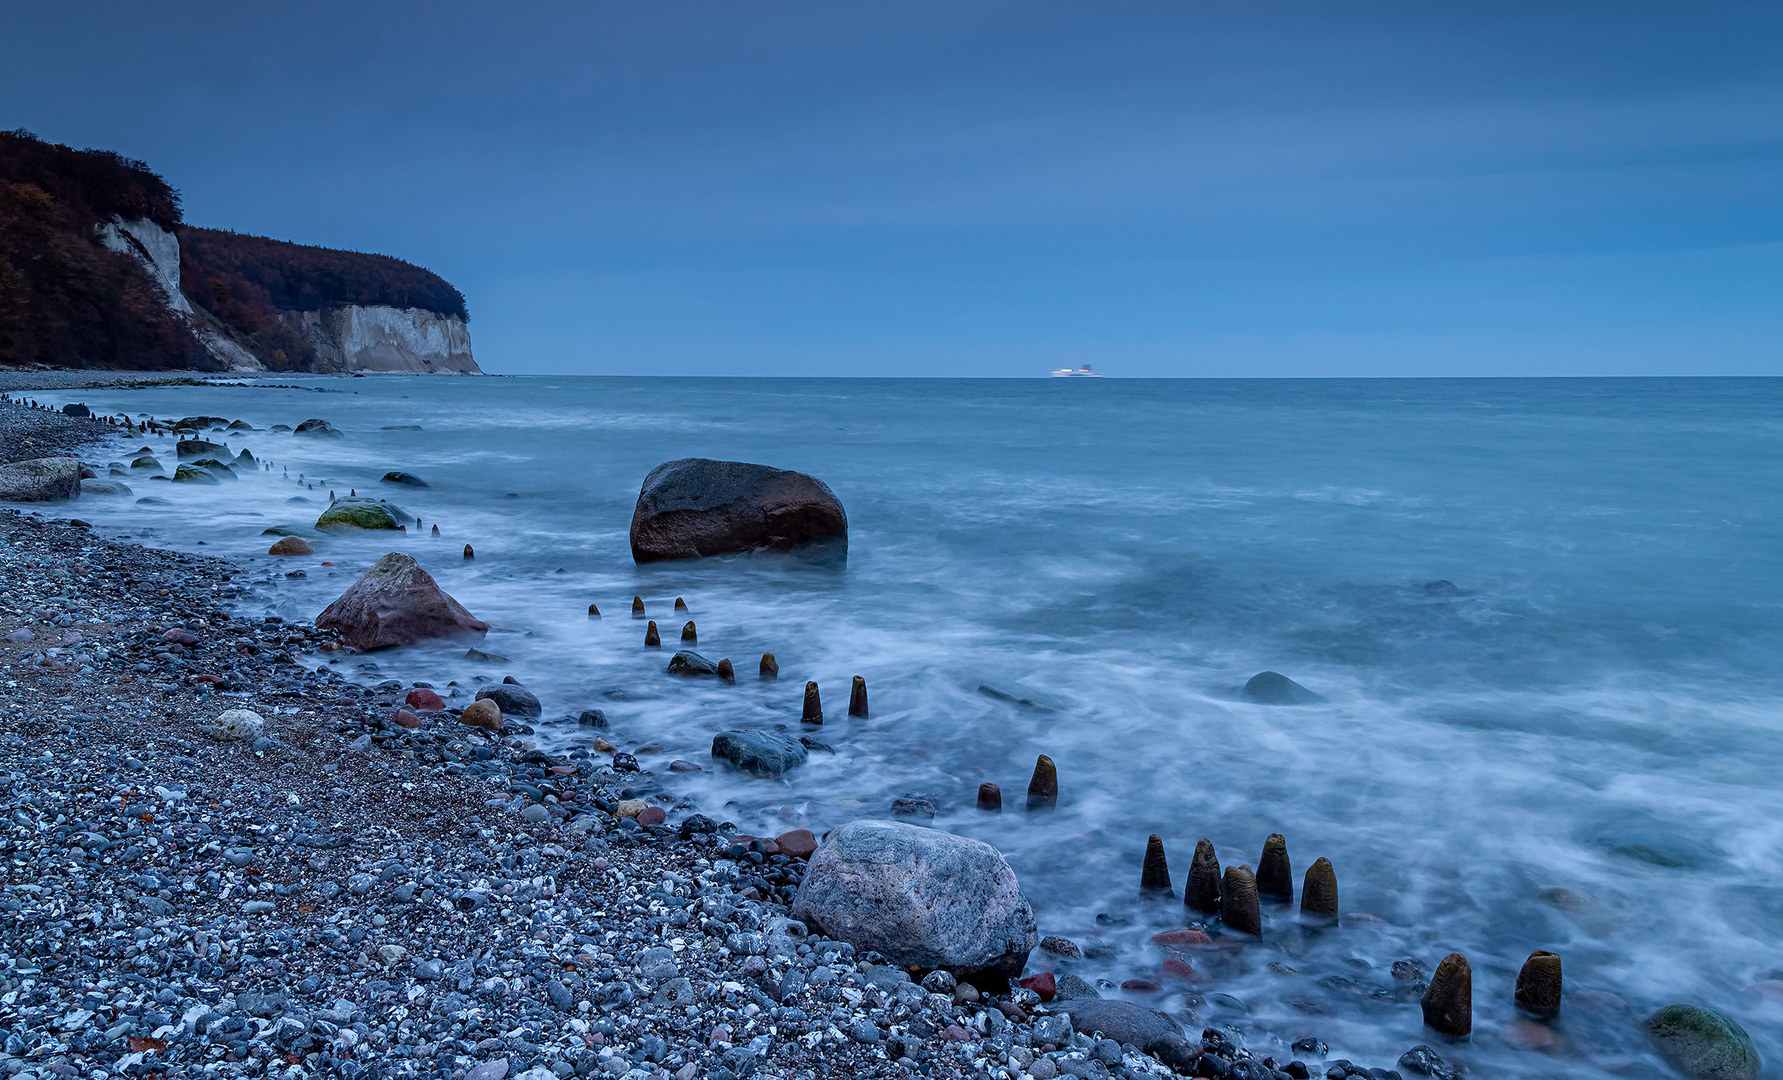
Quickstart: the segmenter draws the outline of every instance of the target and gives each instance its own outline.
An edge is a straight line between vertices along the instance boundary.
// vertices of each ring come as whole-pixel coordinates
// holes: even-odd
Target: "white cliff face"
[[[102,243],[109,249],[133,255],[142,263],[166,294],[169,305],[174,311],[190,316],[194,311],[180,287],[180,250],[177,238],[149,219],[132,221],[115,220],[101,225],[98,230]]]
[[[396,372],[422,374],[482,374],[472,356],[468,328],[457,316],[444,316],[419,308],[348,305],[315,311],[291,312],[281,316],[317,349],[321,369],[336,371]]]

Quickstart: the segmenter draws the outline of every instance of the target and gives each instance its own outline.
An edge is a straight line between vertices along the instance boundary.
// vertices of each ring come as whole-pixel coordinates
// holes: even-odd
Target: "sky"
[[[1084,363],[1118,376],[1783,375],[1783,4],[1600,2],[940,2],[356,3],[102,3],[62,0],[0,12],[0,126],[144,159],[182,192],[188,222],[307,243],[392,254],[441,273],[467,295],[476,358],[491,373],[1030,376]]]

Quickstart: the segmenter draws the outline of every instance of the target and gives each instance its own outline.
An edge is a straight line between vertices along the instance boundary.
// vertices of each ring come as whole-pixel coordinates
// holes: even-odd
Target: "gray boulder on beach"
[[[898,822],[859,819],[831,831],[810,859],[792,915],[830,938],[851,943],[858,950],[877,950],[900,968],[946,969],[959,979],[981,978],[989,985],[1019,975],[1038,940],[1035,916],[1010,866],[996,849],[978,840]]]
[[[1755,1080],[1761,1070],[1760,1058],[1749,1036],[1731,1017],[1714,1009],[1677,1003],[1660,1009],[1643,1022],[1643,1027],[1659,1054],[1680,1073],[1695,1080]]]
[[[338,630],[347,644],[365,650],[410,645],[425,639],[484,633],[489,625],[477,619],[438,586],[432,577],[409,555],[391,552],[380,559],[363,577],[318,615],[315,621],[318,628]]]
[[[0,501],[24,502],[41,501],[57,501],[77,498],[81,491],[81,468],[78,460],[70,456],[26,460],[0,466]]]
[[[1123,1044],[1133,1044],[1172,1066],[1192,1064],[1200,1049],[1184,1036],[1178,1024],[1165,1013],[1149,1009],[1129,1001],[1086,996],[1072,999],[1054,1008],[1069,1016],[1073,1029],[1087,1036],[1099,1035]]]
[[[542,715],[542,706],[538,698],[523,687],[515,683],[502,683],[479,690],[476,695],[476,700],[493,700],[504,714],[532,718]]]
[[[818,541],[831,541],[846,553],[847,519],[840,501],[822,481],[801,473],[748,463],[692,458],[667,462],[653,469],[643,481],[629,532],[634,562],[643,563],[766,550],[787,551]]]
[[[726,761],[748,775],[764,778],[778,778],[791,768],[804,763],[808,756],[808,750],[800,740],[777,732],[757,730],[732,730],[719,733],[713,740],[711,751],[713,758]]]

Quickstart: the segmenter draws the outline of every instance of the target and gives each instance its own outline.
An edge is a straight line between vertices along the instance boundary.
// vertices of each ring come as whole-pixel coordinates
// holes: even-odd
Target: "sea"
[[[328,659],[351,678],[446,683],[513,675],[546,705],[533,739],[559,751],[605,736],[642,757],[673,804],[762,836],[890,815],[894,799],[925,799],[936,812],[915,822],[988,841],[1012,863],[1044,933],[1079,943],[1080,961],[1035,951],[1029,969],[1069,971],[1200,1027],[1226,1028],[1284,1063],[1304,1035],[1341,1057],[1378,1068],[1421,1042],[1477,1075],[1666,1076],[1638,1021],[1674,1001],[1710,1005],[1738,1019],[1767,1060],[1783,1062],[1783,379],[1275,380],[979,380],[300,377],[36,394],[140,419],[213,414],[253,425],[226,438],[270,467],[213,487],[128,478],[136,497],[82,497],[77,512],[103,534],[238,560],[246,574],[242,614],[309,621],[386,551],[407,551],[492,630],[477,647],[509,659],[495,666],[466,661],[464,641]],[[764,554],[634,566],[627,531],[642,478],[657,464],[686,456],[742,460],[812,473],[834,489],[850,519],[846,561]],[[1223,864],[1255,864],[1270,833],[1285,835],[1296,879],[1319,856],[1335,864],[1343,919],[1333,928],[1265,903],[1263,935],[1188,950],[1194,981],[1165,977],[1151,934],[1199,920],[1180,900],[1195,841],[1211,839]],[[317,538],[314,558],[271,558],[269,527],[307,532],[332,493],[384,496],[424,523],[405,532]],[[777,726],[828,745],[780,781],[741,777],[710,758],[715,732]],[[1452,1044],[1421,1025],[1416,979],[1454,951],[1472,963],[1474,1035]],[[1540,1024],[1512,1006],[1518,968],[1538,948],[1561,955],[1567,995],[1558,1020]],[[689,619],[702,655],[734,661],[737,685],[679,679],[664,670]],[[1240,691],[1260,671],[1283,673],[1326,700],[1296,707],[1253,703]],[[1143,899],[1139,864],[1152,833],[1166,845],[1176,899]],[[1058,808],[1026,812],[1026,784],[1040,754],[1057,762]],[[171,470],[172,438],[118,438],[113,461],[145,445]],[[825,722],[800,725],[805,682],[820,684]],[[270,429],[325,418],[342,437],[307,438]],[[633,595],[662,630],[663,648],[646,649]],[[869,687],[869,719],[845,711],[854,675]],[[975,808],[985,781],[1001,786],[1001,814]],[[603,710],[609,733],[576,726],[584,709]],[[392,469],[422,478],[425,489],[382,484]],[[755,678],[764,652],[778,658],[779,681]]]

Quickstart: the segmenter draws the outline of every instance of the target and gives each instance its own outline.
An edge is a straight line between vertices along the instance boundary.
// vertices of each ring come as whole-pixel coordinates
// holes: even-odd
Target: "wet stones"
[[[314,527],[321,531],[370,530],[402,530],[412,516],[400,508],[383,500],[350,496],[333,500],[330,505],[317,519]]]
[[[633,618],[643,618],[646,614],[646,610],[644,602],[640,596],[634,596],[631,606],[631,614]]]
[[[1259,896],[1255,874],[1248,865],[1227,866],[1221,883],[1220,916],[1227,928],[1240,933],[1260,934],[1262,928]]]
[[[839,500],[823,482],[805,474],[753,464],[693,458],[666,462],[650,472],[641,487],[630,529],[631,549],[637,564],[764,550],[787,551],[819,541],[830,541],[846,551],[847,519]]]
[[[1531,953],[1520,971],[1515,985],[1514,1000],[1519,1007],[1536,1016],[1546,1018],[1556,1015],[1560,1009],[1562,989],[1562,967],[1560,957],[1551,951],[1537,950]]]
[[[267,554],[277,556],[308,556],[314,553],[310,545],[300,538],[293,536],[289,536],[281,539],[272,545]]]
[[[1255,703],[1274,705],[1301,705],[1321,703],[1327,699],[1274,671],[1263,671],[1248,680],[1242,692],[1244,698]]]
[[[216,476],[208,470],[189,464],[179,464],[172,479],[174,482],[216,485],[220,483]]]
[[[681,631],[681,640],[685,643],[697,643],[697,632],[695,622],[691,620],[685,623]]]
[[[675,653],[668,665],[667,673],[691,678],[698,677],[710,677],[720,674],[719,665],[698,653],[690,650],[682,650]]]
[[[1339,916],[1339,896],[1334,868],[1328,858],[1320,857],[1308,870],[1303,881],[1301,911],[1304,916],[1336,921]]]
[[[503,714],[532,718],[540,717],[543,708],[537,697],[516,683],[505,682],[477,691],[476,700],[489,700],[495,702]]]
[[[1678,1004],[1662,1008],[1643,1021],[1643,1028],[1660,1056],[1681,1073],[1696,1080],[1754,1080],[1760,1073],[1761,1063],[1757,1052],[1746,1032],[1729,1016],[1716,1010],[1697,1006]]]
[[[1471,969],[1466,957],[1459,953],[1451,953],[1440,963],[1420,1001],[1425,1024],[1443,1035],[1457,1039],[1466,1038],[1471,1032]]]
[[[1173,895],[1173,890],[1164,847],[1161,837],[1155,833],[1149,836],[1143,861],[1140,887],[1142,895]]]
[[[477,619],[441,589],[410,555],[392,552],[382,557],[365,575],[315,618],[317,628],[338,630],[347,644],[365,650],[411,645],[421,640],[487,632],[488,625]]]
[[[1000,789],[997,784],[989,782],[983,782],[978,789],[976,806],[979,810],[992,813],[1001,813],[1002,803]]]
[[[1026,806],[1029,811],[1052,809],[1056,807],[1058,796],[1058,781],[1056,767],[1052,759],[1045,755],[1039,755],[1028,787]]]
[[[849,717],[868,719],[868,701],[866,684],[863,676],[853,675],[848,712]]]
[[[778,665],[773,653],[764,653],[761,659],[759,667],[759,677],[761,681],[773,681],[778,679]]]
[[[778,778],[790,769],[805,762],[809,752],[798,739],[775,732],[756,730],[732,730],[719,733],[714,739],[711,750],[712,757],[729,763],[745,774],[760,778]]]
[[[227,446],[199,439],[179,440],[176,444],[176,457],[181,458],[196,458],[212,456],[226,451]]]
[[[1198,841],[1194,853],[1185,890],[1185,906],[1192,910],[1206,914],[1218,914],[1221,906],[1220,897],[1221,868],[1211,841],[1204,838]]]
[[[444,699],[432,689],[424,687],[416,687],[408,692],[405,698],[405,703],[412,708],[427,712],[440,711],[445,708]]]
[[[732,662],[728,658],[718,661],[716,676],[725,683],[734,684],[736,680]]]
[[[823,715],[818,684],[814,681],[808,681],[805,688],[801,721],[805,723],[819,724],[823,723]]]
[[[660,647],[660,637],[657,626],[654,620],[649,620],[647,625],[644,642],[645,647]]]
[[[497,703],[488,699],[480,699],[467,706],[458,717],[459,723],[470,726],[493,731],[501,731],[503,727],[503,719],[501,710]]]
[[[1266,839],[1256,872],[1257,889],[1261,898],[1280,903],[1291,904],[1293,899],[1293,888],[1290,863],[1284,835],[1272,834]]]

